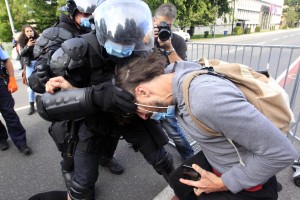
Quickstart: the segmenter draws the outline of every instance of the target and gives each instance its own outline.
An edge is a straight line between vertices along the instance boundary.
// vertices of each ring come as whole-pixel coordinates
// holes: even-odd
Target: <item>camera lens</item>
[[[169,39],[171,35],[171,32],[170,31],[166,29],[163,29],[159,31],[158,36],[161,41],[165,41]]]
[[[158,36],[161,41],[165,41],[169,39],[171,36],[171,28],[166,22],[162,22],[158,25],[159,33],[158,31]]]

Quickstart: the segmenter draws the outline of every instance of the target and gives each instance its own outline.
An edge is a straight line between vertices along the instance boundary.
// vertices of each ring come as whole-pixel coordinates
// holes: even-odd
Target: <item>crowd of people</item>
[[[29,108],[28,115],[35,113],[35,100],[39,115],[44,119],[51,122],[49,133],[61,153],[61,170],[66,186],[65,191],[52,191],[31,196],[30,200],[52,199],[95,200],[95,183],[99,177],[98,166],[107,167],[111,173],[118,175],[123,174],[124,168],[114,156],[120,137],[124,138],[135,150],[141,153],[147,162],[161,175],[172,188],[179,199],[247,199],[277,199],[278,186],[276,174],[291,164],[297,157],[297,153],[293,146],[269,120],[251,106],[233,85],[220,78],[207,75],[196,79],[191,91],[191,106],[193,113],[210,127],[222,133],[220,138],[209,136],[195,125],[186,111],[181,88],[182,77],[189,72],[200,68],[199,64],[187,62],[187,46],[183,38],[170,32],[178,14],[176,8],[172,3],[165,3],[157,8],[153,16],[149,7],[144,1],[136,0],[67,0],[57,23],[53,26],[46,29],[40,34],[30,25],[24,25],[17,42],[28,89]],[[14,109],[14,103],[11,93],[17,90],[12,64],[7,54],[0,47],[0,57],[5,69],[0,71],[0,110],[8,129],[0,121],[0,148],[3,152],[8,149],[8,134],[19,150],[26,155],[31,155],[31,148],[27,146],[25,131]],[[190,165],[202,177],[195,180],[183,179],[182,166],[174,168],[173,157],[164,147],[170,139],[173,140],[184,165]],[[186,137],[185,132],[191,134],[200,145],[202,151],[195,154]],[[234,139],[235,146],[228,142],[227,138]],[[241,123],[223,123],[227,120]],[[8,74],[1,74],[5,70]]]

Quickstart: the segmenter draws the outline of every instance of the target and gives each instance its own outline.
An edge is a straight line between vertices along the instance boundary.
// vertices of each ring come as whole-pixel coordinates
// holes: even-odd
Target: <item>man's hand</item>
[[[11,93],[13,93],[18,90],[18,87],[16,82],[15,77],[9,77],[8,87],[8,91]]]
[[[103,111],[108,112],[117,112],[130,113],[134,113],[136,110],[137,106],[133,103],[134,97],[133,95],[126,91],[113,85],[111,81],[110,81],[103,83],[93,86],[93,90],[92,95],[93,102],[96,106],[100,107]]]
[[[194,187],[194,193],[198,196],[199,196],[203,193],[208,193],[215,192],[226,191],[228,190],[226,186],[224,184],[221,178],[210,172],[203,169],[199,166],[195,164],[193,164],[192,167],[201,175],[201,179],[197,181],[185,180],[187,179],[180,178],[180,180],[179,181],[184,184]]]
[[[49,80],[46,84],[45,86],[46,90],[46,92],[51,93],[53,93],[58,90],[70,89],[75,88],[72,85],[61,76],[57,76],[59,77],[55,77],[50,79]]]

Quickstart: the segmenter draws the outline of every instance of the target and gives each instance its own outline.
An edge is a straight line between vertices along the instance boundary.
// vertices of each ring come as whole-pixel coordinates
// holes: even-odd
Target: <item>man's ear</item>
[[[141,86],[137,86],[135,90],[135,93],[138,98],[138,96],[142,97],[146,97],[150,96],[150,92],[145,88]]]

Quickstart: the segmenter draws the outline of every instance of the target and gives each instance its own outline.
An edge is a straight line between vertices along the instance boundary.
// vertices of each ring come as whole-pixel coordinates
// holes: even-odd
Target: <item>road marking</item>
[[[24,106],[17,108],[15,108],[15,111],[18,111],[23,110],[30,107],[30,105],[26,105],[28,106]]]
[[[290,36],[285,36],[282,38],[288,38]]]
[[[299,68],[300,60],[300,56],[290,65],[287,78],[284,77],[286,77],[287,71],[287,69],[283,72],[277,77],[276,82],[280,84],[279,85],[283,87],[284,85],[285,80],[286,78],[286,85],[288,85],[291,81],[295,79],[295,75],[297,74]]]
[[[255,44],[256,45],[260,45],[265,43],[267,42],[263,42]]]
[[[272,39],[272,41],[275,41],[279,39],[280,38],[274,38],[276,39]]]

